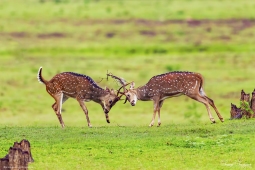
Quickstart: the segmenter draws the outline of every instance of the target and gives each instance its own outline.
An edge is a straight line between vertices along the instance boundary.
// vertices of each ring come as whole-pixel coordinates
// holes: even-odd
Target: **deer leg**
[[[199,95],[188,95],[189,97],[204,104],[206,107],[208,114],[209,117],[212,122],[212,123],[216,123],[213,117],[212,116],[209,105],[208,100],[206,98]]]
[[[205,96],[210,105],[213,107],[218,117],[221,121],[222,122],[224,122],[224,119],[223,118],[216,107],[213,100],[206,96]]]
[[[110,123],[109,116],[108,114],[105,114],[106,119],[107,123]]]
[[[87,122],[89,127],[93,127],[92,126],[90,122],[90,120],[88,114],[88,110],[85,105],[83,101],[78,99],[77,99],[80,105],[86,116]]]
[[[55,102],[52,106],[53,109],[56,113],[58,108],[57,106],[57,103]]]
[[[163,100],[159,102],[158,115],[158,128],[161,124],[160,117],[160,110],[163,104]]]
[[[52,107],[56,114],[63,129],[65,127],[64,123],[62,119],[61,112],[63,97],[63,93],[58,93],[54,95],[51,96],[55,99],[55,102],[52,106]]]
[[[157,103],[154,99],[154,110],[152,120],[150,124],[149,125],[151,128],[154,124],[156,113],[158,110],[159,106],[158,101]]]
[[[53,109],[56,113],[58,108],[57,107],[57,103],[55,102],[52,106]],[[62,105],[69,97],[65,95],[63,95],[62,101]]]

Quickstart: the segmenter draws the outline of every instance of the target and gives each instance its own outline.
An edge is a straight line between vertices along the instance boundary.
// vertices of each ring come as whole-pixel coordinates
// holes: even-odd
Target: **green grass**
[[[164,0],[158,1],[154,0],[150,1],[113,1],[74,1],[25,1],[9,1],[5,0],[0,2],[0,29],[1,33],[0,50],[1,56],[16,56],[20,57],[27,56],[80,56],[85,54],[91,56],[127,56],[169,54],[176,53],[189,53],[206,52],[210,53],[219,52],[250,52],[254,51],[254,18],[253,11],[255,4],[254,0],[234,1],[225,0],[207,1],[194,0],[168,1]],[[118,14],[127,11],[125,16]]]
[[[31,142],[33,155],[35,162],[29,165],[31,169],[214,169],[254,169],[254,119],[229,121],[230,113],[230,103],[238,104],[241,89],[250,94],[255,88],[254,79],[255,72],[253,63],[255,55],[254,13],[255,1],[251,0],[219,0],[211,1],[189,0],[132,1],[124,0],[107,1],[81,0],[29,0],[25,2],[20,0],[0,0],[0,153],[0,157],[4,157],[13,142],[26,138]],[[212,109],[212,114],[218,124],[211,124],[204,105],[184,96],[166,100],[161,110],[161,128],[148,128],[153,112],[153,103],[139,101],[135,107],[119,102],[112,108],[109,114],[111,123],[107,124],[101,106],[93,102],[86,103],[93,128],[88,128],[85,116],[77,101],[70,99],[63,105],[62,117],[67,128],[61,129],[57,118],[51,107],[54,101],[46,92],[44,85],[38,83],[36,76],[39,66],[43,66],[43,77],[48,80],[58,73],[68,71],[85,74],[93,78],[97,82],[106,77],[107,70],[118,76],[125,78],[128,82],[134,81],[137,87],[143,85],[153,76],[167,72],[179,70],[198,72],[202,74],[205,80],[204,87],[206,94],[213,99],[218,109],[227,122],[221,123]],[[98,84],[102,87],[119,88],[115,81],[104,79]]]
[[[135,18],[141,18],[161,20],[172,19],[182,19],[193,18],[197,19],[206,18],[210,19],[235,18],[254,18],[253,14],[255,5],[255,2],[251,0],[245,0],[241,1],[235,0],[221,0],[209,1],[207,0],[202,2],[199,0],[170,0],[172,1],[164,0],[158,1],[154,0],[148,1],[130,1],[124,0],[106,1],[84,0],[29,0],[25,3],[21,0],[2,0],[0,4],[1,8],[0,17],[15,19],[26,18],[30,19],[33,18],[41,20],[52,18],[61,18],[84,19],[94,18],[98,19],[115,18],[122,18],[126,19]],[[19,7],[15,8],[12,7]]]
[[[243,169],[255,169],[255,162],[253,158],[255,146],[253,140],[255,136],[254,125],[254,121],[241,121],[228,121],[224,123],[212,124],[205,124],[201,123],[187,124],[181,126],[178,124],[171,124],[158,128],[154,127],[152,128],[141,126],[118,126],[108,127],[104,126],[92,128],[68,127],[64,129],[54,126],[47,127],[29,126],[24,127],[12,126],[1,126],[0,137],[0,142],[1,146],[0,155],[4,156],[14,141],[19,141],[24,138],[28,139],[31,143],[32,155],[35,162],[29,165],[30,169],[92,169]]]

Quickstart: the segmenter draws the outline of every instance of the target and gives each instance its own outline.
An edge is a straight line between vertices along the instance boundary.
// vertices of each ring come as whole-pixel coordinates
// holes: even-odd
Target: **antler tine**
[[[117,92],[117,97],[119,94],[122,87],[125,91],[126,90],[125,86],[126,86],[131,83],[127,83],[126,85],[126,81],[122,78],[116,76],[111,73],[108,73],[107,71],[107,78],[109,76],[115,79],[122,85]]]
[[[115,79],[122,85],[124,85],[126,82],[124,79],[116,76],[111,73],[107,73],[107,77],[110,76]]]
[[[120,90],[123,88],[125,90],[126,90],[125,86],[129,85],[131,82],[128,83],[123,85],[118,89],[117,95],[117,97],[120,92],[121,94]]]

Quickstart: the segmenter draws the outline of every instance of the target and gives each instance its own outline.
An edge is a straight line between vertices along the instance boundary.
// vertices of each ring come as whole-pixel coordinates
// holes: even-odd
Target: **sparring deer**
[[[200,73],[188,72],[176,71],[174,72],[170,72],[163,74],[157,75],[151,78],[145,85],[135,88],[135,83],[133,82],[124,84],[123,78],[120,78],[111,74],[107,74],[107,76],[110,76],[118,80],[122,85],[119,90],[117,91],[121,94],[126,96],[125,104],[127,100],[128,100],[132,106],[136,105],[137,100],[148,101],[152,100],[154,104],[154,110],[152,120],[149,126],[153,126],[156,114],[158,112],[158,126],[162,125],[161,124],[160,117],[160,110],[162,106],[165,99],[172,97],[176,97],[181,95],[185,95],[199,102],[203,103],[206,107],[210,119],[214,124],[215,121],[211,113],[209,105],[213,107],[222,123],[224,120],[217,109],[215,105],[213,100],[207,97],[203,89],[203,79]],[[130,83],[130,89],[125,88]],[[122,87],[125,92],[119,92]]]
[[[112,107],[116,102],[120,100],[121,96],[119,97],[113,92],[115,91],[108,88],[104,89],[98,86],[93,79],[85,75],[72,72],[66,72],[60,73],[56,75],[49,81],[45,80],[42,76],[42,67],[40,67],[38,73],[37,77],[39,82],[45,84],[46,90],[55,100],[55,102],[52,107],[56,114],[63,129],[65,127],[64,123],[62,119],[61,112],[62,104],[69,98],[75,98],[79,103],[86,116],[87,122],[89,127],[92,127],[89,118],[88,114],[88,110],[83,102],[93,101],[101,105],[105,114],[106,120],[110,124],[108,113]]]

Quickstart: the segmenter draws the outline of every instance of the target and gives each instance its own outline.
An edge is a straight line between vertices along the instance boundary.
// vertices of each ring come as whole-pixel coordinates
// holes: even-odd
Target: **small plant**
[[[172,71],[176,71],[180,69],[180,66],[178,65],[166,65],[165,67],[167,71],[171,72]]]
[[[243,117],[245,114],[246,118],[250,118],[253,117],[254,112],[252,111],[248,102],[246,101],[240,101],[240,106],[242,113]]]
[[[235,105],[231,103],[230,118],[231,119],[240,119],[245,116],[246,118],[250,118],[254,117],[254,114],[255,116],[253,109],[252,111],[253,106],[252,108],[252,103],[254,99],[255,95],[255,92],[252,97],[251,102],[250,101],[250,94],[246,94],[242,89],[241,93],[240,102],[240,106],[239,108]]]

